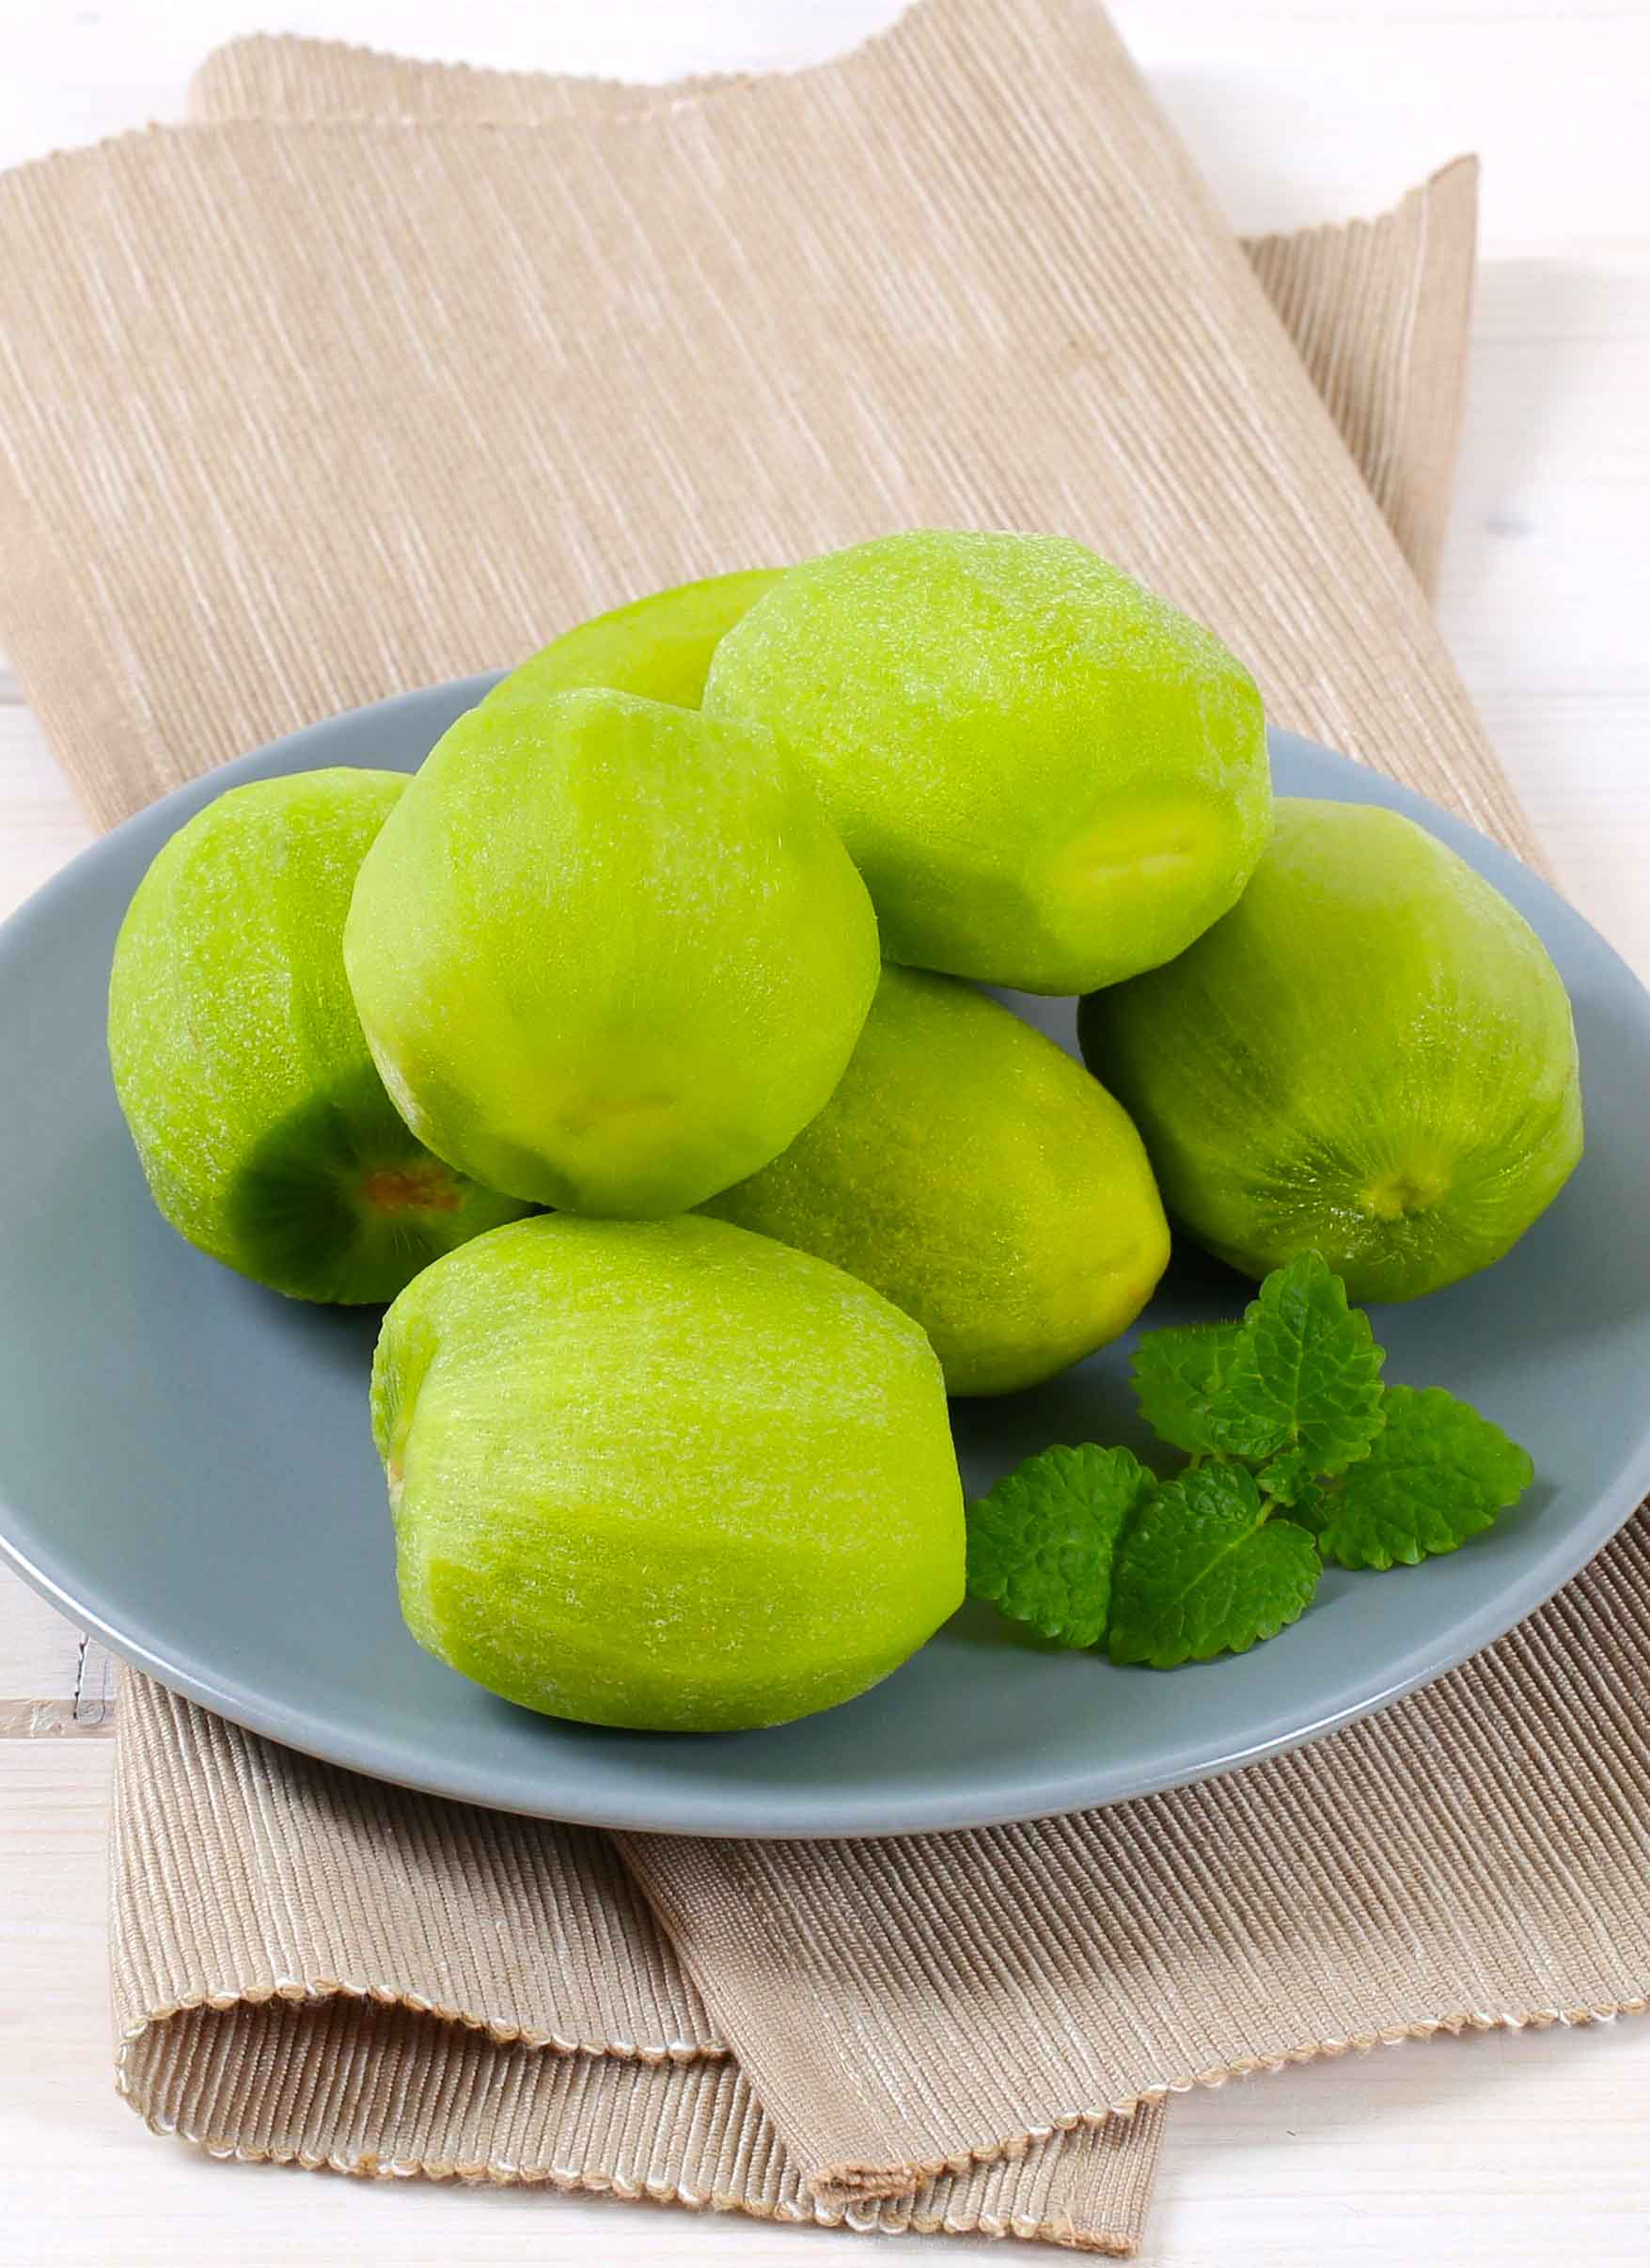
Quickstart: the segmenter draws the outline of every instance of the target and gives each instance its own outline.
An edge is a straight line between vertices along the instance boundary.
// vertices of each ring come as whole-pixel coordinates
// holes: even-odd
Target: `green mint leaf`
[[[1386,1425],[1366,1456],[1339,1477],[1303,1491],[1297,1517],[1316,1531],[1323,1554],[1347,1567],[1382,1570],[1449,1551],[1491,1526],[1498,1513],[1515,1504],[1534,1477],[1531,1457],[1492,1423],[1443,1390],[1392,1386],[1385,1394]]]
[[[1316,1451],[1298,1445],[1261,1467],[1258,1477],[1262,1491],[1275,1502],[1294,1509],[1315,1488],[1321,1470]]]
[[[1166,1668],[1246,1649],[1296,1620],[1312,1599],[1323,1569],[1312,1535],[1290,1520],[1269,1518],[1254,1476],[1239,1465],[1215,1464],[1188,1471],[1147,1498],[1124,1536],[1114,1567],[1108,1641],[1113,1661]]]
[[[1348,1307],[1344,1285],[1316,1252],[1307,1252],[1267,1276],[1246,1314],[1241,1336],[1209,1412],[1208,1425],[1218,1451],[1268,1467],[1265,1483],[1269,1494],[1288,1503],[1312,1475],[1337,1473],[1366,1455],[1383,1426],[1380,1372],[1385,1357],[1362,1311]]]
[[[1209,1429],[1209,1412],[1243,1331],[1243,1325],[1233,1322],[1155,1331],[1142,1336],[1133,1356],[1133,1375],[1141,1413],[1161,1440],[1192,1455],[1210,1453],[1218,1446]]]
[[[1119,1537],[1131,1515],[1155,1486],[1155,1478],[1127,1448],[1055,1446],[1030,1458],[968,1509],[966,1566],[968,1596],[996,1602],[1004,1614],[1070,1648],[1093,1647],[1105,1635],[1110,1602],[1114,1556]]]

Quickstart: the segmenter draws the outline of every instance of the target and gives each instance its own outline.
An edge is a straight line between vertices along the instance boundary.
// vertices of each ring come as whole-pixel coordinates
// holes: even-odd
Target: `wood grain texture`
[[[1239,228],[1259,231],[1379,207],[1430,165],[1464,147],[1484,153],[1485,230],[1459,501],[1444,565],[1439,619],[1564,887],[1643,974],[1650,966],[1650,665],[1639,596],[1648,477],[1642,400],[1650,326],[1650,147],[1637,114],[1650,60],[1650,8],[1540,6],[1536,0],[1306,0],[1286,10],[1219,0],[1116,0],[1113,11]],[[99,2268],[115,2253],[134,2268],[285,2268],[341,2259],[427,2268],[466,2257],[502,2262],[841,2260],[838,2239],[524,2193],[396,2188],[224,2166],[147,2136],[107,2087],[102,1839],[108,1742],[53,1739],[0,1743],[0,2261]],[[1650,2254],[1650,2024],[1414,2045],[1189,2098],[1174,2106],[1147,2257],[1155,2268],[1320,2268],[1320,2263],[1626,2268]],[[390,32],[378,13],[339,0],[318,29],[499,65],[582,68],[649,76],[818,60],[893,12],[878,0],[655,0],[624,9],[538,12],[485,4],[405,6]],[[0,28],[0,163],[181,108],[188,72],[213,39],[299,22],[298,11],[240,0],[181,0],[167,11],[43,11]],[[0,676],[0,907],[8,911],[90,837],[12,685]],[[0,1572],[0,1694],[71,1706],[79,1654],[74,1635],[8,1573]],[[921,2257],[968,2258],[966,2243],[921,2240]]]

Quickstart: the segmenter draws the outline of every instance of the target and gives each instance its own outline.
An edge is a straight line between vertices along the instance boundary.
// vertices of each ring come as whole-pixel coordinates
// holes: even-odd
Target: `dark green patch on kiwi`
[[[374,1071],[369,1070],[301,1105],[270,1132],[243,1164],[228,1210],[234,1266],[292,1297],[342,1303],[372,1303],[390,1300],[429,1263],[472,1236],[536,1208],[479,1187],[426,1150],[400,1119]]]

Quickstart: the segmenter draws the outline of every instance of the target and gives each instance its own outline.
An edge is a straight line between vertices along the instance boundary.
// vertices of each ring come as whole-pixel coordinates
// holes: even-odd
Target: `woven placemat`
[[[1247,240],[1243,246],[1423,590],[1433,593],[1448,512],[1462,414],[1476,234],[1477,163],[1456,159],[1378,218]],[[363,118],[545,125],[568,118],[630,118],[686,102],[699,102],[745,83],[738,78],[693,78],[649,89],[601,79],[431,63],[343,42],[258,33],[228,42],[209,55],[191,83],[189,112],[199,120]]]
[[[1403,558],[1270,304],[1100,12],[1086,0],[933,0],[839,63],[672,105],[630,124],[583,116],[536,127],[240,120],[132,135],[9,175],[4,201],[17,246],[0,288],[12,351],[0,381],[15,402],[0,600],[14,666],[94,813],[109,819],[259,739],[387,690],[505,661],[579,615],[739,558],[792,558],[901,524],[1053,525],[1087,539],[1208,622],[1252,663],[1275,720],[1363,756],[1533,854],[1528,832]]]

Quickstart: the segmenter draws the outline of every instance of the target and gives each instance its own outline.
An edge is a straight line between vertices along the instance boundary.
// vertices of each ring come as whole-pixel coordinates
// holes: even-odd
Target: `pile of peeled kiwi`
[[[1151,1299],[1175,1231],[1251,1277],[1316,1248],[1359,1299],[1411,1299],[1494,1262],[1559,1190],[1581,1146],[1575,1043],[1564,988],[1534,935],[1497,892],[1423,829],[1381,808],[1273,798],[1258,688],[1217,638],[1077,543],[1053,535],[915,531],[659,593],[573,629],[501,680],[414,772],[320,769],[224,793],[169,839],[133,898],[112,968],[109,1039],[117,1090],[160,1211],[203,1252],[295,1299],[387,1303],[369,1394],[394,1513],[401,1607],[413,1633],[457,1671],[533,1709],[609,1725],[704,1730],[774,1724],[848,1699],[909,1656],[962,1599],[965,1519],[946,1398],[1026,1389],[1116,1337]],[[1080,997],[1081,1065],[986,989]]]

